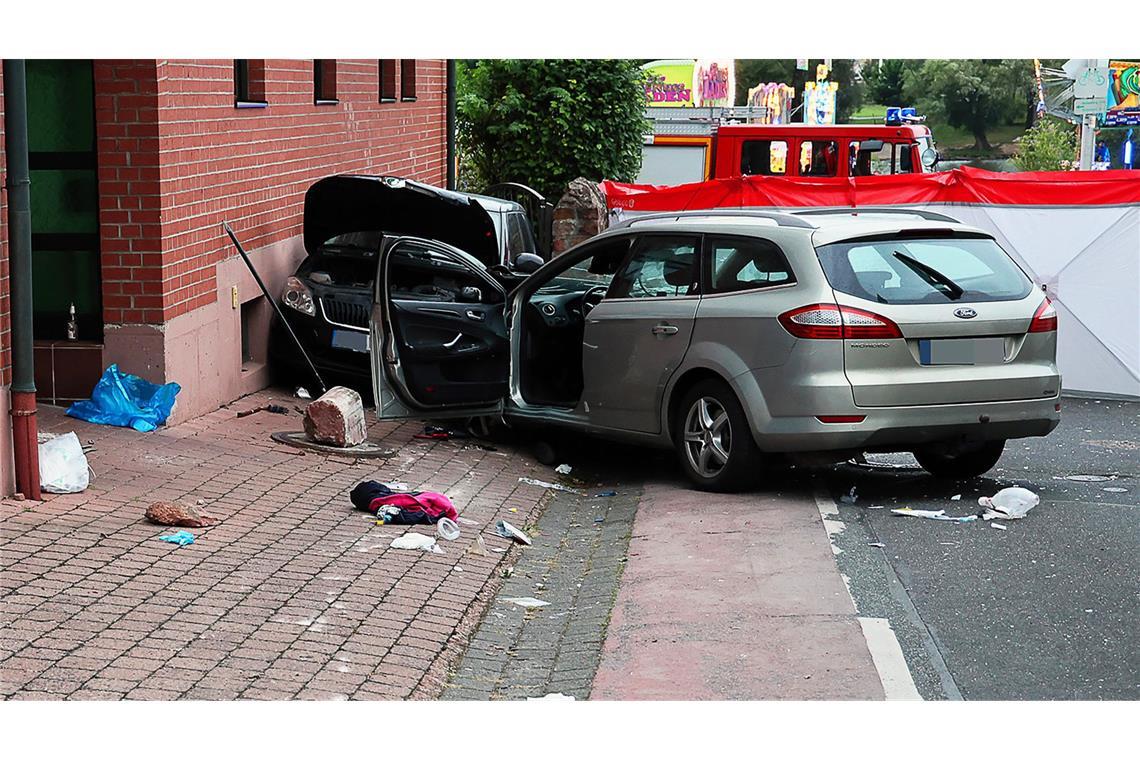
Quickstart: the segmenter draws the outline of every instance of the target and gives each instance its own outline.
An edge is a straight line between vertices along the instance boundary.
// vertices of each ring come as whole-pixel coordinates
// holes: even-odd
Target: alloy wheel
[[[715,478],[727,465],[731,452],[731,427],[727,412],[718,400],[708,395],[698,399],[689,409],[684,426],[684,451],[690,465],[702,478]]]

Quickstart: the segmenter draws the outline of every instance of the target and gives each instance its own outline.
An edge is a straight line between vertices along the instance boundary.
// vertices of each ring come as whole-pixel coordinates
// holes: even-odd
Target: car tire
[[[682,469],[698,490],[722,492],[744,490],[758,481],[762,454],[754,440],[748,420],[736,395],[725,382],[711,379],[700,382],[686,393],[677,409],[673,438]]]
[[[948,479],[965,479],[977,477],[987,472],[995,466],[1003,452],[1005,441],[999,440],[984,443],[965,451],[952,452],[928,449],[915,451],[914,455],[920,466],[936,477]]]

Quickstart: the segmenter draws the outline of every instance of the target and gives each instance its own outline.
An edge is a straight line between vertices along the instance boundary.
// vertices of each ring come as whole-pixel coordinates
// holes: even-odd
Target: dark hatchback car
[[[541,259],[519,256],[537,251],[531,226],[521,204],[490,197],[454,192],[409,180],[385,176],[339,175],[319,180],[307,191],[304,204],[303,241],[308,255],[286,283],[280,298],[282,312],[327,384],[338,382],[363,390],[371,388],[369,325],[378,255],[383,237],[412,236],[445,242],[470,254],[505,281],[520,280],[541,263]],[[279,379],[309,385],[312,376],[284,327],[275,318],[270,331],[269,360]],[[445,280],[436,280],[419,295],[431,299],[430,289],[440,289],[439,300],[454,300]]]

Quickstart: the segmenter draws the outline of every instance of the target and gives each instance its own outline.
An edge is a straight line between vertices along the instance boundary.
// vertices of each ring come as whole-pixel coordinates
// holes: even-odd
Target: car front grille
[[[369,328],[369,307],[363,304],[322,298],[320,299],[322,310],[328,322],[340,325],[365,329]]]

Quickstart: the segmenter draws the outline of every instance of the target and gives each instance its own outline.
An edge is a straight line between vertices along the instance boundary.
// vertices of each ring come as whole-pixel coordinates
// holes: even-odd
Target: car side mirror
[[[933,148],[927,148],[922,152],[920,157],[923,165],[928,168],[933,168],[939,161],[938,151]]]
[[[532,273],[543,265],[543,259],[534,253],[521,253],[517,255],[512,264],[512,268],[517,271],[528,274]]]

